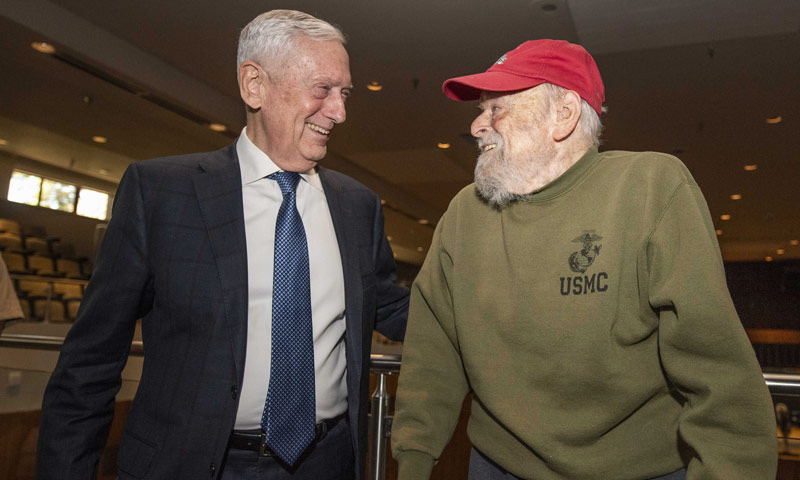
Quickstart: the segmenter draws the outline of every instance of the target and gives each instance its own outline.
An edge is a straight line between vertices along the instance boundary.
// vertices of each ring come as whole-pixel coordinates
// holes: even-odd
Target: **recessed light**
[[[420,219],[419,218],[418,223],[422,225],[426,225],[429,224],[429,220],[427,219]]]
[[[765,259],[766,262],[771,262],[773,261],[773,257],[769,256],[766,256]]]
[[[777,249],[776,252],[778,255],[782,255],[785,254],[785,250],[781,248],[782,249]]]
[[[210,129],[217,132],[223,132],[227,130],[227,128],[225,125],[218,123],[210,123],[209,126]]]
[[[420,246],[419,246],[415,249],[419,252],[423,252],[424,250],[424,248]]]
[[[722,214],[720,217],[721,220],[726,221],[731,219],[731,215],[727,214]]]
[[[751,164],[753,165],[746,165],[744,166],[744,170],[749,171],[753,171],[757,170],[758,166],[755,164]]]
[[[449,143],[445,143],[441,142],[437,144],[437,147],[441,149],[448,149],[450,148],[450,144]]]
[[[33,42],[31,45],[32,48],[40,53],[51,54],[55,53],[56,49],[51,45],[45,42]]]
[[[9,142],[8,141],[4,139],[0,139],[0,146],[7,146]]]
[[[793,239],[795,240],[791,240],[790,243],[792,246],[796,246],[800,245],[800,240],[799,240]]]
[[[103,144],[107,143],[108,139],[106,137],[100,136],[94,136],[93,135],[92,140],[97,143]]]
[[[715,232],[717,236],[721,236],[723,234],[723,230],[719,229],[715,230]]]
[[[378,91],[382,90],[383,87],[380,83],[376,81],[372,81],[367,85],[367,89],[371,91]]]
[[[782,121],[782,117],[779,115],[775,115],[777,116],[774,116],[766,118],[766,123],[771,124],[777,124],[781,122]]]
[[[742,197],[742,195],[740,194],[732,194],[730,197],[731,200],[740,200]]]

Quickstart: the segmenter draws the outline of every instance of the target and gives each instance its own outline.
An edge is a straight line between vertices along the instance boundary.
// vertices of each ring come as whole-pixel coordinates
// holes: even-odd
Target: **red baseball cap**
[[[593,59],[583,47],[561,40],[542,39],[525,42],[513,50],[506,53],[485,72],[449,79],[444,82],[442,88],[445,95],[453,100],[462,101],[475,100],[480,97],[481,91],[506,92],[527,89],[545,83],[551,83],[576,92],[600,115],[605,98],[603,83],[598,69]]]

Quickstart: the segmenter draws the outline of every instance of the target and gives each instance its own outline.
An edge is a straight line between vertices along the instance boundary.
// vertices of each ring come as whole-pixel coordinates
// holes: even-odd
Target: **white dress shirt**
[[[241,172],[248,269],[248,316],[246,358],[243,383],[235,426],[237,430],[259,429],[269,384],[271,351],[271,325],[275,229],[277,216],[283,197],[277,182],[265,177],[280,170],[268,156],[247,137],[245,127],[237,141],[236,148]],[[325,194],[319,176],[314,171],[300,175],[302,179],[297,186],[297,206],[305,228],[309,252],[316,397],[316,414],[317,422],[338,416],[347,410],[346,363],[344,339],[345,319],[344,278],[339,248]]]

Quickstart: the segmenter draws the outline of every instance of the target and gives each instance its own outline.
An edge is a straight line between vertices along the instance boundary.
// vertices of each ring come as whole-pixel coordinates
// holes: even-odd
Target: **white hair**
[[[313,16],[299,11],[291,10],[272,10],[258,16],[245,26],[240,35],[237,56],[237,71],[244,61],[254,61],[271,74],[279,74],[289,56],[295,37],[304,36],[316,41],[338,41],[343,45],[347,43],[345,35],[339,28]]]
[[[603,126],[598,114],[582,97],[581,100],[581,115],[578,123],[575,129],[576,134],[581,137],[586,139],[593,146],[599,146],[601,142],[600,138],[603,130]],[[550,83],[543,84],[545,106],[549,106],[560,101],[567,89]],[[602,110],[605,111],[605,106]]]

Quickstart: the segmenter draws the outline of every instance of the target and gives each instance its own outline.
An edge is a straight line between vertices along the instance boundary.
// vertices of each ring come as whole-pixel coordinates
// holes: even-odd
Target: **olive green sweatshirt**
[[[562,176],[524,200],[498,210],[481,201],[472,185],[459,192],[440,221],[429,252],[413,288],[392,435],[393,454],[399,463],[399,480],[426,479],[454,430],[465,393],[474,393],[467,434],[474,446],[509,472],[527,479],[647,479],[688,466],[689,480],[774,480],[777,466],[777,440],[771,400],[752,349],[733,306],[727,287],[715,232],[704,198],[685,166],[671,155],[590,150]]]

